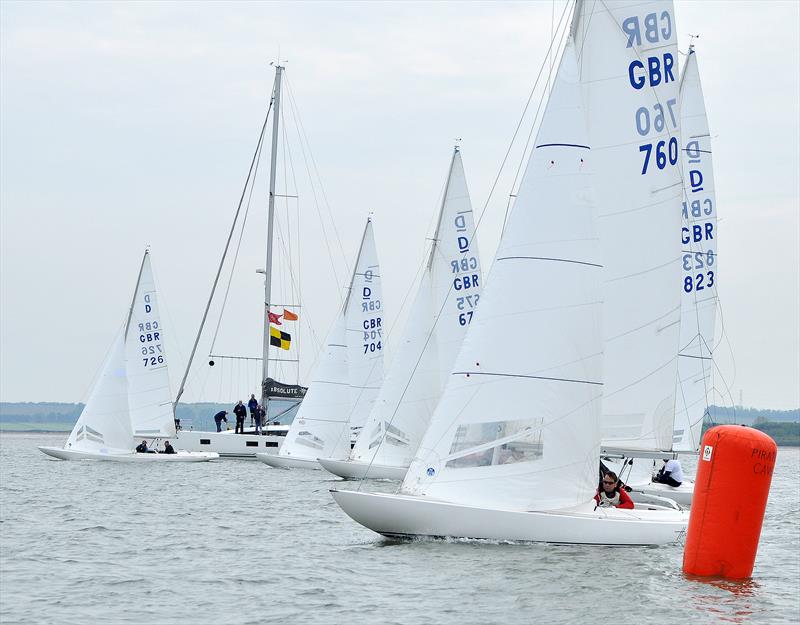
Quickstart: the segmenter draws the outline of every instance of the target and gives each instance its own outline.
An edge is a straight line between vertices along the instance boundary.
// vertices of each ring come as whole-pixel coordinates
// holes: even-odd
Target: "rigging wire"
[[[333,213],[330,206],[322,179],[319,173],[310,143],[302,121],[299,108],[296,103],[293,92],[293,89],[287,77],[287,90],[291,104],[292,115],[297,117],[297,125],[302,134],[309,151],[309,155],[316,175],[322,197],[328,212],[339,248],[340,253],[345,264],[345,268],[349,271],[349,265],[336,225],[336,221],[333,216]]]
[[[233,259],[231,265],[230,271],[226,288],[212,340],[209,353],[213,353],[215,344],[217,339],[226,306],[236,267],[243,237],[245,230],[260,164],[261,156],[263,152],[263,140],[257,148],[257,156],[253,173],[253,177],[249,187],[249,192],[244,214],[242,220],[238,239]]]
[[[548,63],[547,56],[545,56],[541,65],[522,112],[520,118],[514,131],[507,150],[503,158],[499,169],[477,221],[475,230],[476,233],[481,222],[501,176],[520,129],[523,123],[529,107],[537,88],[544,69]],[[567,2],[558,23],[557,30],[561,29],[563,19],[568,13],[571,5]],[[550,54],[555,40],[551,39],[546,55]],[[545,94],[543,93],[540,99],[543,100]]]
[[[274,99],[274,93],[273,93],[257,143],[245,183],[224,248],[217,272],[212,287],[206,307],[202,317],[199,329],[188,361],[186,370],[173,405],[177,405],[184,390],[185,385],[200,338],[216,289],[223,267],[224,263],[242,206],[249,182],[253,173],[259,151],[261,146]]]

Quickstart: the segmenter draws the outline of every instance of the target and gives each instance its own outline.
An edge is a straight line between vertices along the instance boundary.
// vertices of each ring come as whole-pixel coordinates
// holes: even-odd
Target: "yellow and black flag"
[[[270,345],[286,350],[290,350],[291,339],[291,335],[272,326],[270,326]]]

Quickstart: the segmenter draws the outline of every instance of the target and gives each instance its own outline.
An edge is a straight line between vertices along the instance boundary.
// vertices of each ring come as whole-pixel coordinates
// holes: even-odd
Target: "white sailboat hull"
[[[256,453],[254,458],[274,468],[297,468],[317,470],[322,470],[320,464],[315,460],[282,456],[272,453]]]
[[[635,502],[635,494],[639,492],[645,495],[653,495],[670,499],[674,501],[681,506],[686,507],[691,507],[692,503],[694,488],[694,481],[684,481],[679,487],[675,487],[665,484],[652,482],[644,485],[632,485],[633,491],[631,495]]]
[[[586,544],[627,546],[668,544],[680,540],[685,534],[689,516],[685,511],[640,508],[632,510],[594,508],[594,502],[569,509],[553,511],[516,511],[480,508],[414,496],[330,490],[337,504],[355,521],[376,532],[389,537],[443,537],[571,544]]]
[[[328,458],[318,458],[317,461],[323,468],[333,474],[346,479],[374,479],[403,480],[409,467],[402,467],[386,465],[370,464],[363,462],[351,460],[340,460]]]
[[[247,429],[245,434],[237,434],[232,431],[222,432],[216,432],[192,430],[179,430],[176,437],[177,442],[181,447],[191,451],[202,452],[216,452],[222,457],[245,458],[253,459],[257,453],[277,454],[285,438],[289,426],[267,426],[265,435],[255,434],[252,428]]]
[[[203,462],[218,459],[220,454],[209,452],[190,452],[182,450],[173,454],[155,453],[141,453],[121,451],[117,453],[111,452],[106,453],[72,450],[54,447],[39,447],[40,451],[52,457],[63,460],[93,460],[131,463],[136,462]]]

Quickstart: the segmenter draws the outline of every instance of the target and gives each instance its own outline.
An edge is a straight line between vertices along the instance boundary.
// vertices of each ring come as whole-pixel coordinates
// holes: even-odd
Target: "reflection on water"
[[[731,580],[716,578],[705,578],[685,574],[684,577],[693,584],[694,596],[694,602],[700,612],[706,614],[711,622],[730,623],[740,624],[751,621],[754,611],[751,599],[757,598],[760,587],[759,583],[753,579],[741,580]]]

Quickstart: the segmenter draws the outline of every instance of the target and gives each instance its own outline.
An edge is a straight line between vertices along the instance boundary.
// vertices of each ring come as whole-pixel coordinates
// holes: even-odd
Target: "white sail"
[[[602,422],[603,446],[641,450],[670,449],[672,445],[681,303],[677,285],[681,277],[678,242],[674,234],[681,228],[680,116],[678,86],[677,37],[672,2],[665,0],[585,0],[578,2],[573,28],[595,172],[599,232],[604,268],[604,392]]]
[[[482,279],[472,209],[460,152],[456,147],[453,155],[430,254],[396,355],[374,407],[351,455],[358,462],[401,467],[408,467],[415,454],[448,378],[480,297]]]
[[[682,134],[682,155],[684,190],[682,211],[681,241],[682,245],[680,291],[682,293],[677,397],[673,445],[673,450],[696,452],[699,448],[703,419],[707,411],[713,364],[712,356],[717,305],[718,260],[717,251],[717,215],[711,144],[702,88],[695,51],[690,49],[682,77],[680,95]]]
[[[92,389],[90,396],[66,443],[65,449],[79,451],[110,453],[119,452],[131,452],[134,446],[134,439],[129,416],[128,397],[128,389],[125,360],[124,330],[121,330],[103,365],[100,376]]]
[[[383,344],[382,329],[382,300],[380,277],[371,224],[368,220],[362,239],[347,299],[327,339],[325,348],[316,366],[305,397],[277,456],[314,461],[318,458],[346,458],[350,450],[350,434],[354,416],[369,410],[381,381]]]
[[[375,245],[372,220],[368,219],[364,231],[345,307],[345,316],[347,333],[348,369],[351,397],[351,408],[349,420],[350,429],[357,431],[362,428],[372,408],[383,381],[383,357],[384,349],[383,302],[380,270]],[[333,457],[346,458],[350,451],[350,430],[338,442],[338,448]]]
[[[156,292],[150,260],[150,253],[146,251],[143,259],[126,329],[125,340],[129,403],[131,424],[136,437],[155,438],[167,438],[175,436],[174,416],[171,397],[163,330],[160,318]]]
[[[530,161],[482,295],[479,310],[470,324],[455,366],[401,489],[404,493],[468,504],[472,507],[511,510],[550,510],[588,503],[595,492],[600,435],[598,422],[602,392],[601,302],[600,286],[601,272],[589,162],[594,155],[587,142],[583,108],[573,45],[567,44]]]
[[[326,345],[316,365],[305,397],[278,452],[280,456],[313,460],[319,457],[328,457],[333,454],[339,441],[343,436],[343,432],[348,431],[348,422],[351,404],[344,315],[340,313],[326,340]]]

